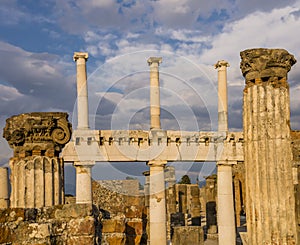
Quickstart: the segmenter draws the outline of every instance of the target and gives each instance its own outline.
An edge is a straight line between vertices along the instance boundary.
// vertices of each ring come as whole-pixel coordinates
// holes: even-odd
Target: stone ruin
[[[58,156],[64,146],[71,138],[71,125],[68,121],[68,114],[59,112],[31,113],[14,116],[6,120],[6,125],[3,132],[3,136],[8,142],[10,146],[14,151],[14,156],[10,159],[10,163],[11,174],[10,178],[12,187],[10,201],[10,206],[15,208],[19,207],[26,208],[31,208],[58,205],[64,203],[63,173],[64,169],[63,159]]]
[[[77,65],[78,127],[73,131],[65,113],[30,113],[14,116],[8,119],[3,135],[14,150],[14,154],[9,163],[11,171],[10,179],[11,187],[10,198],[8,194],[8,173],[6,168],[0,168],[1,181],[0,198],[0,244],[166,244],[168,240],[173,239],[173,244],[203,244],[203,227],[199,225],[191,226],[172,226],[174,214],[184,214],[184,223],[195,222],[199,224],[198,218],[205,208],[208,234],[217,234],[219,244],[231,245],[236,243],[236,227],[241,224],[240,213],[246,213],[247,232],[242,235],[246,244],[298,244],[300,233],[300,190],[299,186],[300,132],[290,130],[290,111],[288,73],[297,60],[284,49],[250,49],[241,52],[241,69],[246,83],[243,95],[243,132],[232,132],[228,131],[227,85],[226,70],[229,64],[222,60],[217,62],[219,98],[218,111],[219,123],[218,132],[187,132],[162,130],[160,124],[159,74],[158,68],[163,59],[155,57],[149,58],[151,91],[150,92],[150,131],[89,130],[86,67],[87,53],[74,53],[74,59]],[[91,180],[91,169],[96,161],[135,161],[146,162],[150,169],[146,174],[145,196],[133,196],[114,192]],[[165,169],[168,161],[217,161],[217,176],[207,177],[206,186],[199,191],[198,186],[182,186],[171,183],[165,191]],[[76,169],[76,200],[66,203],[64,195],[63,178],[64,161],[73,162]]]

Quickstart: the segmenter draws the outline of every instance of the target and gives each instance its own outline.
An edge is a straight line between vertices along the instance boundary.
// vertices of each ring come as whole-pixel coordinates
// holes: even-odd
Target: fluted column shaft
[[[244,107],[243,115],[245,147],[246,190],[246,197],[247,231],[249,244],[297,244],[294,188],[292,174],[292,159],[290,129],[289,121],[290,115],[289,87],[287,81],[287,73],[295,62],[294,57],[284,50],[254,49],[256,50],[247,50],[241,53],[242,59],[241,67],[246,80],[246,87],[244,90]]]
[[[80,52],[75,52],[73,57],[76,62],[77,74],[77,103],[78,115],[77,113],[78,120],[77,129],[87,129],[89,128],[89,124],[88,103],[88,95],[87,82],[86,61],[88,58],[88,53]]]
[[[10,161],[12,188],[11,199],[11,207],[30,208],[58,205],[64,203],[63,172],[64,165],[62,158],[51,158],[44,156],[34,156],[21,160],[12,158]]]
[[[152,57],[148,58],[148,63],[150,67],[150,129],[159,129],[161,128],[160,119],[160,94],[159,73],[159,65],[162,61],[162,58]]]
[[[4,167],[1,167],[0,170],[0,208],[8,208],[9,206],[9,202],[8,185],[8,168]]]

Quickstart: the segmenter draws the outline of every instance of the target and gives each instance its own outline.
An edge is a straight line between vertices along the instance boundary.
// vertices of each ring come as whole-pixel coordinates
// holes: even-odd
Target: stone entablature
[[[58,156],[64,146],[70,139],[72,130],[71,125],[68,121],[68,114],[61,112],[38,112],[34,113],[29,113],[12,116],[6,120],[6,125],[3,132],[3,136],[8,142],[10,146],[14,151],[14,157],[24,158],[25,157],[35,155],[47,156],[51,157]]]
[[[90,130],[85,137],[74,138],[67,144],[62,153],[65,161],[77,161],[82,157],[79,148],[84,146],[90,147],[95,157],[95,161],[146,161],[153,159],[171,161],[216,161],[221,159],[226,160],[239,161],[243,161],[243,133],[239,132],[231,132],[220,134],[218,132],[176,131],[169,130],[165,131],[158,131],[126,130]],[[97,145],[96,149],[93,148]]]

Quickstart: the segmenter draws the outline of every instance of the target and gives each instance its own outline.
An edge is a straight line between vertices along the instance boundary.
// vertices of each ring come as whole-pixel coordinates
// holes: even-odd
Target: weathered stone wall
[[[93,195],[93,203],[98,206],[102,214],[102,222],[103,226],[102,233],[102,245],[115,244],[147,244],[147,235],[146,231],[147,221],[147,211],[144,205],[144,196],[140,196],[136,195],[138,192],[138,182],[134,180],[121,180],[117,181],[93,181],[92,185]],[[123,194],[121,193],[130,193],[135,195]],[[129,185],[130,186],[126,191],[125,187]]]
[[[190,216],[189,221],[195,222],[192,224],[195,225],[197,218],[200,222],[200,207],[201,209],[200,200],[200,190],[197,184],[176,184],[166,189],[167,219],[167,235],[168,239],[171,239],[171,235],[172,231],[171,226],[172,226],[171,221],[171,215],[176,213],[180,213],[184,214],[185,218],[185,225],[193,225],[189,223],[187,217]]]
[[[202,210],[204,213],[206,217],[206,221],[207,231],[208,234],[216,234],[217,232],[217,210],[216,212],[217,204],[217,176],[216,174],[206,177],[206,184],[201,189],[201,198],[200,200],[202,201],[201,206]]]
[[[100,244],[100,235],[101,229],[100,224],[98,221],[98,211],[90,205],[79,204],[75,205],[59,205],[50,207],[46,207],[38,209],[34,208],[26,209],[20,208],[0,209],[0,244],[27,244],[44,244],[42,245],[51,244]]]
[[[132,196],[138,196],[139,194],[139,180],[137,179],[128,179],[124,180],[97,180],[98,183],[106,189],[111,190],[111,191],[125,195]]]
[[[170,187],[169,187],[167,191],[166,192],[167,204],[169,207],[169,213],[181,212],[186,214],[190,214],[193,216],[191,217],[196,217],[200,216],[200,193],[199,188],[197,184],[176,184]]]
[[[186,226],[182,227],[178,226],[180,227],[174,227],[174,234],[172,240],[172,244],[175,245],[191,244],[196,245],[203,245],[204,243],[204,236],[203,227],[195,226]]]

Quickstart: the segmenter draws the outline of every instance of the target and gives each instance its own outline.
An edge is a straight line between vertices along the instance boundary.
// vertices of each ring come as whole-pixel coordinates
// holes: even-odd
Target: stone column
[[[232,161],[218,161],[217,166],[217,174],[218,192],[217,190],[218,202],[217,206],[218,210],[217,212],[218,218],[218,227],[219,241],[219,245],[229,245],[236,244],[235,221],[234,207],[233,196],[233,190],[232,165],[237,163]]]
[[[161,128],[160,119],[160,94],[159,73],[159,65],[162,61],[162,58],[154,57],[150,57],[147,61],[150,67],[150,129],[159,129]]]
[[[175,167],[173,166],[167,166],[165,170],[165,182],[166,180],[167,187],[171,187],[175,185],[176,183]]]
[[[150,211],[149,209],[150,217],[150,244],[154,245],[159,244],[163,245],[167,243],[167,239],[166,237],[167,233],[166,228],[166,211],[165,192],[164,169],[167,162],[158,160],[148,161],[148,165],[150,168]]]
[[[295,58],[285,50],[281,49],[250,49],[241,52],[241,69],[246,81],[244,92],[243,113],[244,135],[245,168],[246,174],[246,206],[247,224],[248,244],[298,244],[296,226],[294,188],[292,174],[292,160],[290,126],[290,110],[289,87],[287,80],[287,73],[296,62]]]
[[[218,202],[217,209],[218,221],[217,219],[218,224],[219,244],[229,245],[231,244],[235,244],[236,239],[235,228],[235,221],[233,196],[232,177],[232,162],[226,161],[217,161],[217,179],[218,186],[217,190]],[[220,60],[215,64],[215,68],[218,69],[218,132],[228,133],[228,113],[227,90],[227,68],[229,65],[228,61]]]
[[[76,169],[76,203],[79,204],[92,204],[92,183],[91,168],[95,165],[95,161],[81,161],[79,162],[74,162],[74,165]]]
[[[147,171],[143,172],[143,174],[145,177],[144,191],[145,199],[145,206],[148,207],[149,207],[149,201],[150,185],[150,171]]]
[[[8,168],[4,167],[1,167],[0,170],[0,209],[3,208],[7,208],[9,207],[9,203],[8,186]]]
[[[218,131],[221,132],[227,132],[228,130],[228,110],[227,89],[227,67],[229,67],[229,63],[227,61],[221,60],[215,64],[215,68],[218,69]]]
[[[11,195],[10,199],[11,207],[30,208],[49,206],[56,205],[64,203],[64,175],[63,177],[64,166],[63,159],[58,156],[64,146],[71,139],[71,125],[68,121],[68,114],[60,112],[42,112],[40,113],[30,113],[14,116],[6,120],[6,124],[3,135],[8,142],[10,146],[14,151],[14,155],[10,160],[11,178]]]
[[[241,198],[241,194],[240,181],[239,179],[234,178],[234,190],[235,196],[234,194],[235,200],[235,208],[236,222],[236,226],[239,227],[240,227],[241,224],[240,219],[240,214],[242,210]]]
[[[86,61],[88,58],[88,53],[82,52],[75,52],[73,58],[75,62],[76,60],[77,72],[77,95],[78,121],[77,129],[89,129],[89,123],[88,104],[88,99],[87,80],[86,65]]]
[[[145,199],[145,207],[147,218],[146,232],[147,234],[147,244],[150,244],[150,223],[149,225],[150,219],[149,208],[150,202],[149,204],[150,194],[150,171],[144,171],[143,174],[145,177],[144,191]]]

